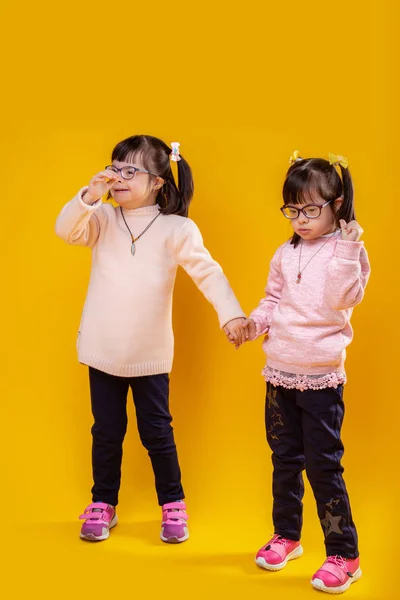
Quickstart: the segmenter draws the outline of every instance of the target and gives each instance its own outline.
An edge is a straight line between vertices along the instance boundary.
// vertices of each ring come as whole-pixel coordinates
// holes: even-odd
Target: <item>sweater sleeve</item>
[[[222,327],[228,323],[232,319],[245,316],[231,288],[229,283],[220,266],[211,256],[209,252],[204,245],[201,233],[194,222],[189,219],[182,228],[176,248],[176,259],[178,264],[182,266],[206,298],[214,307],[218,315],[220,326]]]
[[[82,194],[88,189],[84,186],[72,200],[65,205],[57,219],[55,229],[58,236],[68,243],[74,245],[93,247],[98,239],[100,230],[102,213],[100,209],[102,205],[102,200],[100,199],[92,205],[88,205],[82,201]]]
[[[280,299],[283,286],[283,279],[280,267],[282,251],[282,246],[276,252],[271,261],[267,284],[265,291],[265,296],[260,301],[258,306],[251,312],[250,317],[256,323],[256,336],[252,339],[257,339],[258,337],[267,333],[270,327],[272,314]]]
[[[370,266],[367,253],[364,247],[364,242],[354,242],[342,240],[338,240],[335,249],[334,255],[328,267],[327,298],[333,309],[338,310],[350,309],[360,303],[363,298],[365,289],[370,275]]]

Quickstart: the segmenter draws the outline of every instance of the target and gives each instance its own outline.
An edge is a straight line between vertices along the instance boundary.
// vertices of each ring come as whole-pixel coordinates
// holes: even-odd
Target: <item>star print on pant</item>
[[[277,428],[284,426],[282,419],[282,415],[275,410],[279,409],[279,405],[276,399],[277,393],[277,389],[269,389],[267,395],[269,415],[268,417],[268,421],[270,424],[267,430],[268,434],[272,440],[279,440],[277,433]]]
[[[268,431],[268,433],[271,438],[275,440],[279,440],[279,438],[277,434],[277,429],[279,425],[280,427],[284,426],[284,424],[281,417],[281,414],[277,413],[273,410],[270,416],[271,422],[270,428],[269,426]]]
[[[321,520],[321,523],[324,528],[325,532],[325,537],[328,537],[331,533],[335,533],[343,535],[343,531],[340,529],[339,524],[342,520],[342,516],[335,516],[327,509],[325,513],[325,518]],[[339,502],[339,500],[332,500],[326,505],[331,511]]]
[[[279,406],[276,399],[277,394],[277,390],[275,389],[276,390],[272,389],[274,390],[269,390],[267,394],[268,402],[268,408],[273,408],[271,407],[279,408]]]
[[[340,499],[331,499],[331,501],[330,502],[326,504],[327,508],[332,511],[334,507],[338,505],[340,501],[338,500]]]

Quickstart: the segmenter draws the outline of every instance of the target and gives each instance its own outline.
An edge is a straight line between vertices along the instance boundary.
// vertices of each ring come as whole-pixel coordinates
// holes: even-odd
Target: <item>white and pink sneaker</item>
[[[94,502],[85,508],[84,513],[79,518],[84,521],[80,534],[81,539],[92,541],[102,541],[108,538],[110,534],[110,529],[114,527],[117,523],[117,517],[115,508],[108,504],[98,502]]]
[[[163,505],[162,510],[162,523],[160,536],[161,540],[167,543],[180,543],[186,541],[189,537],[188,527],[187,524],[188,516],[186,510],[186,504],[182,501],[168,503]]]
[[[311,581],[312,586],[316,589],[322,591],[332,594],[339,594],[344,592],[349,588],[351,584],[360,579],[362,572],[359,565],[359,558],[351,559],[346,559],[337,555],[328,557],[322,566],[314,575]]]
[[[256,556],[256,564],[265,569],[272,571],[277,571],[283,569],[286,565],[288,561],[298,558],[303,554],[303,549],[299,541],[293,541],[278,535],[274,535],[272,539],[264,546],[259,550]]]

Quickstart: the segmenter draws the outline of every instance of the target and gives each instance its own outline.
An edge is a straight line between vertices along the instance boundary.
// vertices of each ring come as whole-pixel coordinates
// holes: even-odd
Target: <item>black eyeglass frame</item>
[[[307,219],[313,219],[318,218],[321,214],[323,208],[331,203],[334,200],[330,200],[321,205],[311,204],[307,205],[300,209],[295,206],[286,204],[281,207],[280,210],[285,218],[290,220],[294,220],[298,218],[301,212]],[[310,207],[319,209],[319,214],[311,216],[306,214],[306,209]],[[297,212],[296,216],[289,217],[284,211],[287,207]]]
[[[126,180],[131,180],[135,177],[137,172],[144,173],[152,175],[156,177],[160,177],[160,176],[152,172],[132,166],[127,165],[121,168],[119,168],[114,165],[108,165],[104,168],[107,170],[120,173],[122,178]],[[134,173],[132,177],[128,177],[124,176],[123,171],[125,169],[129,169],[134,171]]]

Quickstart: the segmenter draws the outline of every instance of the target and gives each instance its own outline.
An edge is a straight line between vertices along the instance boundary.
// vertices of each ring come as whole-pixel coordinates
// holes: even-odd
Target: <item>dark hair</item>
[[[335,215],[337,224],[343,218],[347,223],[355,218],[353,185],[349,170],[339,165],[341,176],[333,165],[325,159],[315,158],[299,159],[289,168],[283,187],[283,194],[284,204],[292,205],[315,202],[315,193],[326,201],[333,201],[342,196],[343,201]],[[300,240],[300,236],[294,234],[290,242],[296,247]]]
[[[181,155],[181,160],[177,162],[178,178],[177,186],[171,167],[170,156],[173,150],[159,138],[147,135],[135,135],[122,141],[115,146],[112,153],[112,160],[126,162],[134,157],[139,158],[145,169],[155,173],[165,181],[157,196],[156,200],[160,207],[160,212],[166,215],[175,214],[187,217],[190,203],[193,196],[194,186],[191,169],[189,165]]]

